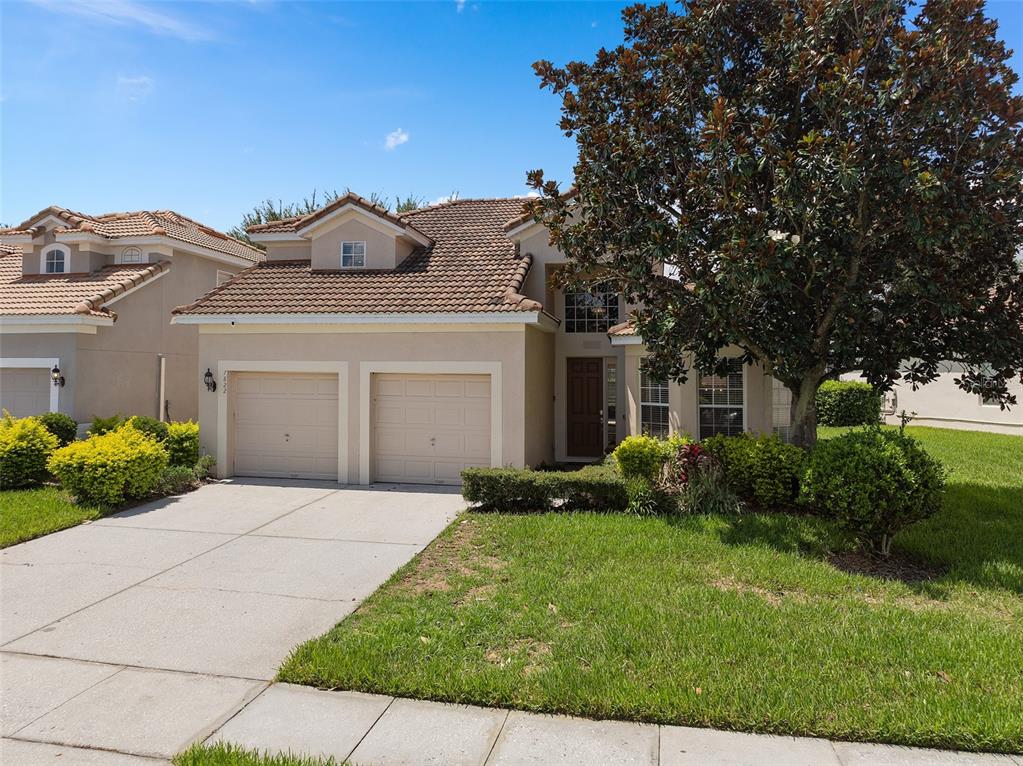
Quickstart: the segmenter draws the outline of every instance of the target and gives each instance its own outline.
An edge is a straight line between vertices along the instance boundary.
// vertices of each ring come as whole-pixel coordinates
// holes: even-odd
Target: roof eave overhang
[[[505,312],[365,313],[216,314],[177,314],[172,319],[172,324],[203,325],[283,325],[306,324],[384,324],[514,324],[535,325],[543,329],[554,330],[558,321],[542,311],[515,311]]]
[[[348,202],[327,214],[296,229],[296,234],[303,238],[311,238],[313,232],[328,226],[338,218],[353,213],[360,217],[370,220],[397,236],[404,236],[423,246],[429,246],[433,241],[410,225],[400,225],[383,216],[375,214],[364,207],[354,202]]]
[[[609,336],[609,339],[612,346],[621,346],[642,345],[643,341],[642,337],[637,335],[621,335],[619,336]]]
[[[114,317],[103,317],[90,314],[58,314],[22,314],[0,315],[0,332],[5,328],[13,328],[30,325],[51,325],[55,328],[53,332],[61,332],[61,327],[88,326],[96,327],[103,326],[112,326],[114,322]]]
[[[505,237],[511,240],[515,241],[523,239],[533,233],[545,228],[543,224],[535,221],[530,220],[517,225],[510,228],[505,231]]]
[[[249,237],[255,242],[291,242],[297,244],[308,244],[310,240],[308,238],[301,236],[294,232],[269,232],[265,233],[255,232],[249,232]]]
[[[5,244],[17,245],[26,244],[31,244],[35,238],[35,236],[27,233],[21,234],[0,234],[0,240]]]
[[[224,252],[166,235],[140,235],[108,238],[94,233],[77,232],[56,233],[56,241],[65,244],[97,244],[106,247],[146,246],[161,247],[183,251],[227,264],[245,267],[258,262],[260,254],[254,250],[252,259]]]

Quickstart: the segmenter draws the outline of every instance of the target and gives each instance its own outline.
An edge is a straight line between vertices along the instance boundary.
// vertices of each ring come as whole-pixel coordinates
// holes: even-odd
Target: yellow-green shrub
[[[654,437],[644,436],[629,436],[618,445],[612,454],[621,474],[626,480],[638,478],[652,482],[657,480],[667,457],[667,450],[665,442]]]
[[[4,410],[0,425],[0,488],[5,489],[28,486],[43,481],[47,475],[47,460],[58,445],[58,439],[36,418],[26,418],[16,419]]]
[[[169,455],[170,465],[191,467],[195,466],[199,459],[199,425],[191,421],[175,422],[167,424],[167,433],[164,445]]]
[[[73,443],[53,453],[49,460],[49,469],[79,502],[95,504],[115,505],[129,498],[141,498],[152,492],[169,462],[167,452],[159,442],[141,432],[128,423],[116,430]]]

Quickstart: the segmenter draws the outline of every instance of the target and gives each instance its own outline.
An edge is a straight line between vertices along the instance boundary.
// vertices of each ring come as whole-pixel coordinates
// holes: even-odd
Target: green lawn
[[[196,745],[181,753],[173,759],[174,766],[344,766],[332,758],[324,759],[282,754],[259,753],[242,749],[230,744]]]
[[[5,547],[57,531],[99,517],[103,511],[97,507],[76,505],[64,490],[54,487],[0,491],[0,549]]]
[[[848,545],[826,521],[780,514],[672,519],[606,515],[465,515],[334,630],[299,647],[279,672],[282,680],[325,687],[588,716],[977,750],[1023,751],[1023,438],[913,427],[909,430],[952,469],[946,505],[940,514],[896,537],[896,551],[927,560],[945,574],[916,585],[843,573],[827,562],[826,553]]]

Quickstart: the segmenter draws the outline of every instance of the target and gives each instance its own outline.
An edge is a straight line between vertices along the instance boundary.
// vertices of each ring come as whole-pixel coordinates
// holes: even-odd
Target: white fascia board
[[[297,234],[304,236],[326,226],[336,219],[351,213],[356,217],[360,217],[365,219],[397,236],[406,236],[426,245],[429,241],[424,241],[422,236],[379,215],[366,210],[360,206],[350,202],[325,216],[297,230]]]
[[[532,312],[412,313],[310,313],[278,314],[186,314],[173,317],[172,324],[208,325],[213,324],[285,325],[292,324],[449,324],[543,324],[546,316],[536,310]]]
[[[55,235],[59,243],[93,244],[100,245],[107,249],[131,246],[147,246],[170,250],[178,250],[227,264],[245,267],[260,261],[253,261],[243,257],[229,254],[164,235],[144,236],[135,236],[108,238],[93,233],[72,232]]]
[[[274,232],[262,233],[257,232],[249,234],[250,239],[256,242],[288,242],[305,245],[309,244],[310,240],[293,232]]]
[[[543,224],[535,221],[527,221],[505,232],[505,237],[509,239],[516,240],[522,239],[532,232],[534,228],[545,228]]]
[[[70,232],[56,232],[54,236],[56,242],[64,244],[100,244],[105,245],[111,243],[112,240],[100,235],[90,232],[72,231]]]
[[[643,345],[643,340],[641,336],[633,335],[627,336],[609,336],[609,339],[612,346]]]
[[[52,325],[56,327],[65,326],[110,326],[114,324],[112,318],[89,315],[70,314],[66,315],[39,315],[25,314],[23,315],[0,315],[0,327],[15,327],[23,325]]]
[[[29,244],[33,242],[34,237],[30,234],[0,234],[0,239],[6,244]]]

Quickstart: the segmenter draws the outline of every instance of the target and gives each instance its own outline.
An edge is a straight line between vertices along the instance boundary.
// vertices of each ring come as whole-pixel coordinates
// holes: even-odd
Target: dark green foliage
[[[659,483],[646,478],[637,476],[624,480],[628,499],[626,510],[630,513],[643,516],[670,513],[675,507],[675,503],[672,497]]]
[[[837,521],[861,543],[887,555],[894,535],[905,526],[934,515],[941,509],[945,477],[941,464],[927,453],[914,438],[895,431],[872,428],[852,432],[820,442],[809,458],[802,484],[800,502]]]
[[[584,510],[608,512],[624,510],[629,501],[625,482],[606,466],[593,466],[570,472],[550,472],[508,468],[470,468],[462,472],[462,487],[463,497],[482,511],[515,512],[541,512],[555,510],[577,511]]]
[[[197,461],[194,468],[197,478],[201,481],[206,480],[211,474],[216,464],[215,458],[211,455],[202,455]]]
[[[742,498],[749,500],[765,511],[791,505],[799,493],[799,479],[806,453],[796,446],[783,443],[777,436],[744,434],[731,437],[720,435],[703,440],[704,448],[721,464],[726,480]]]
[[[100,436],[117,429],[125,422],[126,418],[120,414],[116,414],[105,418],[95,415],[86,433],[91,436]]]
[[[76,439],[77,435],[77,424],[75,420],[64,413],[54,412],[49,412],[36,416],[46,429],[58,439],[58,446],[65,446]]]
[[[817,420],[821,426],[852,426],[877,424],[880,420],[881,396],[870,384],[857,381],[840,381],[830,380],[821,384],[816,395]]]
[[[168,433],[168,427],[166,423],[151,417],[143,416],[133,416],[129,420],[137,430],[153,438],[162,443],[167,439]]]
[[[168,465],[160,475],[153,490],[153,494],[162,496],[180,494],[196,488],[200,483],[195,468],[178,465]]]
[[[636,327],[650,353],[644,364],[653,376],[676,380],[717,368],[721,349],[734,344],[793,393],[793,441],[807,448],[816,440],[814,397],[820,382],[857,369],[882,392],[900,379],[920,385],[937,379],[946,360],[963,367],[955,382],[965,390],[1015,404],[1009,385],[1023,373],[1023,282],[1016,256],[1023,244],[1023,102],[1007,49],[981,0],[911,3],[907,0],[781,0],[770,2],[683,0],[676,6],[637,3],[623,10],[624,41],[587,62],[534,64],[542,86],[561,97],[560,129],[578,143],[571,193],[537,169],[527,180],[540,194],[532,209],[569,262],[557,280],[584,289],[612,285],[636,305]]]

